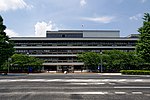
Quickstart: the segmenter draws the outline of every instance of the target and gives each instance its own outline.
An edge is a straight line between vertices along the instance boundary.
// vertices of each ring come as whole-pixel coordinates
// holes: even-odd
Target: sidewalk
[[[123,75],[120,73],[97,73],[100,75]]]
[[[4,73],[0,74],[0,76],[20,76],[29,75],[26,73],[9,73],[5,74]]]
[[[66,76],[67,74],[69,75],[73,74],[72,75],[84,74],[82,75],[91,74],[105,75],[123,75],[120,73],[99,73],[85,72],[76,72],[72,73],[67,73]],[[49,72],[45,73],[29,73],[29,75],[49,75],[56,74],[61,75],[62,74],[62,75],[66,73],[57,73],[55,72],[56,73],[52,72],[47,73]]]

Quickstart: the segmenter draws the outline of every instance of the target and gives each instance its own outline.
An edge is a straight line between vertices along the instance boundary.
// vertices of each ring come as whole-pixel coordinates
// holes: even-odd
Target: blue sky
[[[88,29],[109,30],[120,30],[120,35],[122,36],[126,36],[132,33],[138,33],[137,30],[141,25],[142,27],[142,18],[144,13],[146,12],[150,13],[150,0],[0,0],[0,14],[3,18],[4,19],[4,23],[7,27],[6,33],[7,32],[9,36],[13,37],[14,36],[45,36],[45,31],[48,30],[75,29],[73,30],[80,29],[84,29],[84,30]]]

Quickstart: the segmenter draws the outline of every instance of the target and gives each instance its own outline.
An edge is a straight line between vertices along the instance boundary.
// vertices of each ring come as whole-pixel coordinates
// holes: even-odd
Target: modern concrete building
[[[135,46],[138,39],[136,36],[132,37],[133,35],[126,37],[120,37],[120,31],[118,30],[60,30],[58,31],[47,31],[46,33],[46,37],[12,37],[11,40],[13,40],[15,44],[16,53],[20,54],[27,54],[27,53],[31,56],[37,57],[44,60],[45,62],[43,63],[45,71],[46,70],[48,70],[61,72],[67,69],[69,69],[69,71],[80,70],[84,64],[83,62],[79,62],[77,59],[77,54],[80,54],[84,52],[95,52],[99,53],[105,50],[110,50],[114,49],[121,50],[129,52],[129,51],[133,51],[135,50]]]

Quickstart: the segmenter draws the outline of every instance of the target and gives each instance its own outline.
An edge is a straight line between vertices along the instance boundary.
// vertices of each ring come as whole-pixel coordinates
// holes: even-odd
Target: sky
[[[137,34],[138,32],[138,28],[142,26],[144,13],[150,13],[150,0],[0,0],[0,14],[3,18],[4,22],[4,25],[6,25],[7,29],[5,30],[7,34],[11,37],[22,36],[22,37],[27,36],[45,37],[46,35],[46,30],[53,31],[69,29],[76,30],[120,30],[120,36],[123,37],[127,36],[131,34]]]

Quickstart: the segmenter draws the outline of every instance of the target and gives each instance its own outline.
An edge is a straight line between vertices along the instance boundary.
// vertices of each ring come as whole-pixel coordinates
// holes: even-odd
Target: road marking
[[[128,94],[125,92],[115,92],[115,94]]]
[[[130,86],[120,86],[122,87],[117,86],[113,88],[117,88],[120,89],[118,88],[122,89],[126,88],[127,89],[149,89],[150,87],[138,87],[132,86],[134,87]]]
[[[141,79],[3,79],[1,80],[0,81],[1,82],[90,82],[94,83],[103,82],[150,82],[150,79],[143,79],[145,80]]]
[[[107,83],[69,83],[67,84],[79,85],[102,85]]]
[[[54,90],[58,89],[60,90],[67,89],[95,89],[102,88],[111,89],[111,87],[87,87],[83,86],[77,87],[70,87],[64,86],[66,87],[62,86],[64,87],[59,87],[51,86],[53,87],[47,86],[49,87],[6,87],[8,88],[4,87],[0,87],[0,89],[21,89],[19,90],[24,89],[31,89],[29,90],[34,89],[56,89]]]
[[[95,95],[98,94],[96,95],[101,94],[101,95],[110,94],[107,92],[11,92],[9,93],[0,93],[0,95],[15,95],[28,94],[90,94],[88,95],[92,94],[90,95],[95,94]]]
[[[144,80],[140,79],[137,79],[133,81],[137,82],[142,82]]]
[[[137,95],[142,94],[144,93],[141,92],[133,92],[131,93],[136,95],[137,93]]]
[[[83,95],[130,95],[128,94],[137,95],[143,95],[150,96],[150,94],[143,94],[143,92],[108,92],[102,91],[104,92],[100,91],[95,91],[97,92],[93,91],[91,92],[12,92],[4,93],[0,93],[0,97],[2,95],[6,95],[10,96],[15,95],[22,95],[31,94],[29,95],[35,94],[33,95],[46,94],[48,95],[53,94],[57,94],[70,95],[74,94]]]
[[[69,83],[67,84],[78,85],[88,85],[88,83]]]
[[[117,84],[115,83],[109,83],[107,84],[113,85]]]
[[[8,93],[0,93],[0,95],[15,95],[28,94],[64,94],[64,92],[10,92]]]
[[[117,81],[122,82],[127,81],[127,79],[126,79],[121,79]]]
[[[108,92],[67,92],[64,94],[100,94],[105,95],[103,94],[108,94]]]

